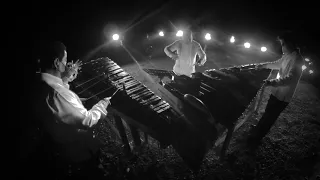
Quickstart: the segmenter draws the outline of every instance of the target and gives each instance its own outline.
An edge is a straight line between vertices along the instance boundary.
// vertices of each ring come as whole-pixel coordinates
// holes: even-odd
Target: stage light
[[[264,52],[268,51],[267,50],[267,48],[265,47],[261,47],[261,51]]]
[[[114,41],[115,39],[115,41],[119,40],[119,35],[118,34],[114,34],[112,37]]]
[[[303,72],[306,68],[307,70],[307,68],[304,64],[302,67]]]
[[[206,41],[207,40],[211,40],[211,34],[209,33],[208,32],[205,36]]]
[[[246,48],[250,48],[250,46],[251,46],[249,42],[245,42],[247,43],[244,43],[244,47]]]
[[[180,30],[178,32],[177,30],[176,36],[181,37],[183,36],[183,32],[184,31]]]
[[[307,58],[305,58],[305,61],[307,62],[311,61]]]
[[[159,36],[164,36],[164,32],[162,31],[160,31],[159,34]]]
[[[235,39],[233,35],[230,39],[230,42],[233,43],[235,42]]]
[[[313,70],[309,70],[309,74],[313,74]]]

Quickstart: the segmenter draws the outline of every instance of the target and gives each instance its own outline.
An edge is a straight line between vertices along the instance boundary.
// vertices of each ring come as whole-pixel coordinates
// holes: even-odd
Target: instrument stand
[[[223,144],[222,148],[220,152],[220,161],[223,161],[225,158],[226,153],[227,149],[229,146],[232,136],[233,133],[235,129],[235,123],[232,127],[228,128],[227,127],[228,131],[226,137]]]

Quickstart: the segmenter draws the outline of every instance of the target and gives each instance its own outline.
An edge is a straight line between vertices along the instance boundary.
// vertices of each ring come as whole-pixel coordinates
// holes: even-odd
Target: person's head
[[[55,41],[57,42],[51,42],[47,44],[43,44],[40,50],[40,67],[42,72],[51,72],[58,76],[62,76],[60,75],[65,71],[65,67],[67,62],[67,55],[66,46],[61,42]]]
[[[296,37],[294,37],[294,36],[291,32],[287,32],[282,35],[278,36],[277,39],[280,43],[282,47],[282,50],[283,54],[291,53],[292,52],[298,49],[297,40],[296,42]]]
[[[192,42],[193,40],[193,38],[192,31],[188,29],[189,30],[185,30],[183,36],[183,40],[187,42]]]

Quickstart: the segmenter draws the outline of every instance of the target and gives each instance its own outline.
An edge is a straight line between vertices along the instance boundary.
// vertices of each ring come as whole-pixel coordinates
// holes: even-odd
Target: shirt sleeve
[[[176,54],[172,52],[180,50],[179,49],[179,40],[178,40],[169,45],[164,48],[164,51],[167,56],[171,58]]]
[[[292,82],[297,82],[300,78],[302,74],[302,65],[304,64],[303,61],[299,56],[295,55],[289,64],[290,68],[288,75],[282,78],[273,80],[271,84],[271,85],[276,87],[279,86],[283,86]]]
[[[282,61],[283,63],[283,58],[280,58],[279,60],[272,62],[268,62],[264,64],[264,67],[268,69],[274,69],[279,70],[281,67]]]
[[[65,105],[64,111],[68,111],[62,114],[62,121],[63,121],[67,124],[79,124],[80,126],[91,127],[97,123],[101,117],[105,117],[107,113],[106,109],[108,105],[108,103],[102,100],[100,101],[96,104],[89,110],[86,109],[81,102],[77,100],[80,99],[73,96],[77,96],[73,93],[65,91],[60,91],[59,93],[64,100],[70,105],[71,105],[71,108],[67,108]]]

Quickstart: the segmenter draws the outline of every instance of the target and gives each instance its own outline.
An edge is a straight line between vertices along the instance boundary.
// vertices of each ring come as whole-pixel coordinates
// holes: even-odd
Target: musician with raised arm
[[[54,168],[49,166],[59,166],[56,161],[60,160],[70,165],[72,164],[78,168],[80,165],[95,161],[101,146],[100,141],[93,137],[92,132],[87,130],[97,124],[99,120],[106,116],[107,112],[106,108],[110,105],[110,98],[108,97],[101,100],[89,110],[84,107],[79,97],[66,86],[62,79],[62,75],[65,73],[67,60],[67,53],[66,48],[62,42],[54,42],[47,45],[43,46],[44,49],[40,51],[41,55],[40,61],[41,71],[38,75],[38,79],[33,97],[33,115],[42,134],[43,145],[42,152],[47,152],[42,159],[49,158],[53,160],[52,162],[43,161],[41,167],[48,165],[47,169]],[[62,169],[62,167],[57,167]]]
[[[248,137],[248,145],[253,148],[257,147],[262,138],[268,133],[270,129],[283,111],[288,105],[295,93],[298,84],[302,75],[304,62],[294,37],[291,33],[285,33],[284,35],[277,37],[282,47],[283,54],[281,58],[274,62],[270,62],[259,64],[257,65],[256,69],[266,68],[270,69],[279,70],[278,73],[277,78],[265,81],[266,86],[270,86],[272,88],[270,97],[264,113],[260,120],[258,124],[253,130],[252,134]]]
[[[192,73],[195,73],[195,66],[203,66],[206,61],[206,55],[200,44],[194,40],[193,39],[192,31],[188,30],[183,35],[183,37],[181,40],[177,40],[164,48],[164,51],[166,55],[175,61],[175,64],[173,68],[173,72],[178,76],[184,75],[190,77],[192,76]],[[198,54],[199,59],[197,62],[196,58]]]

